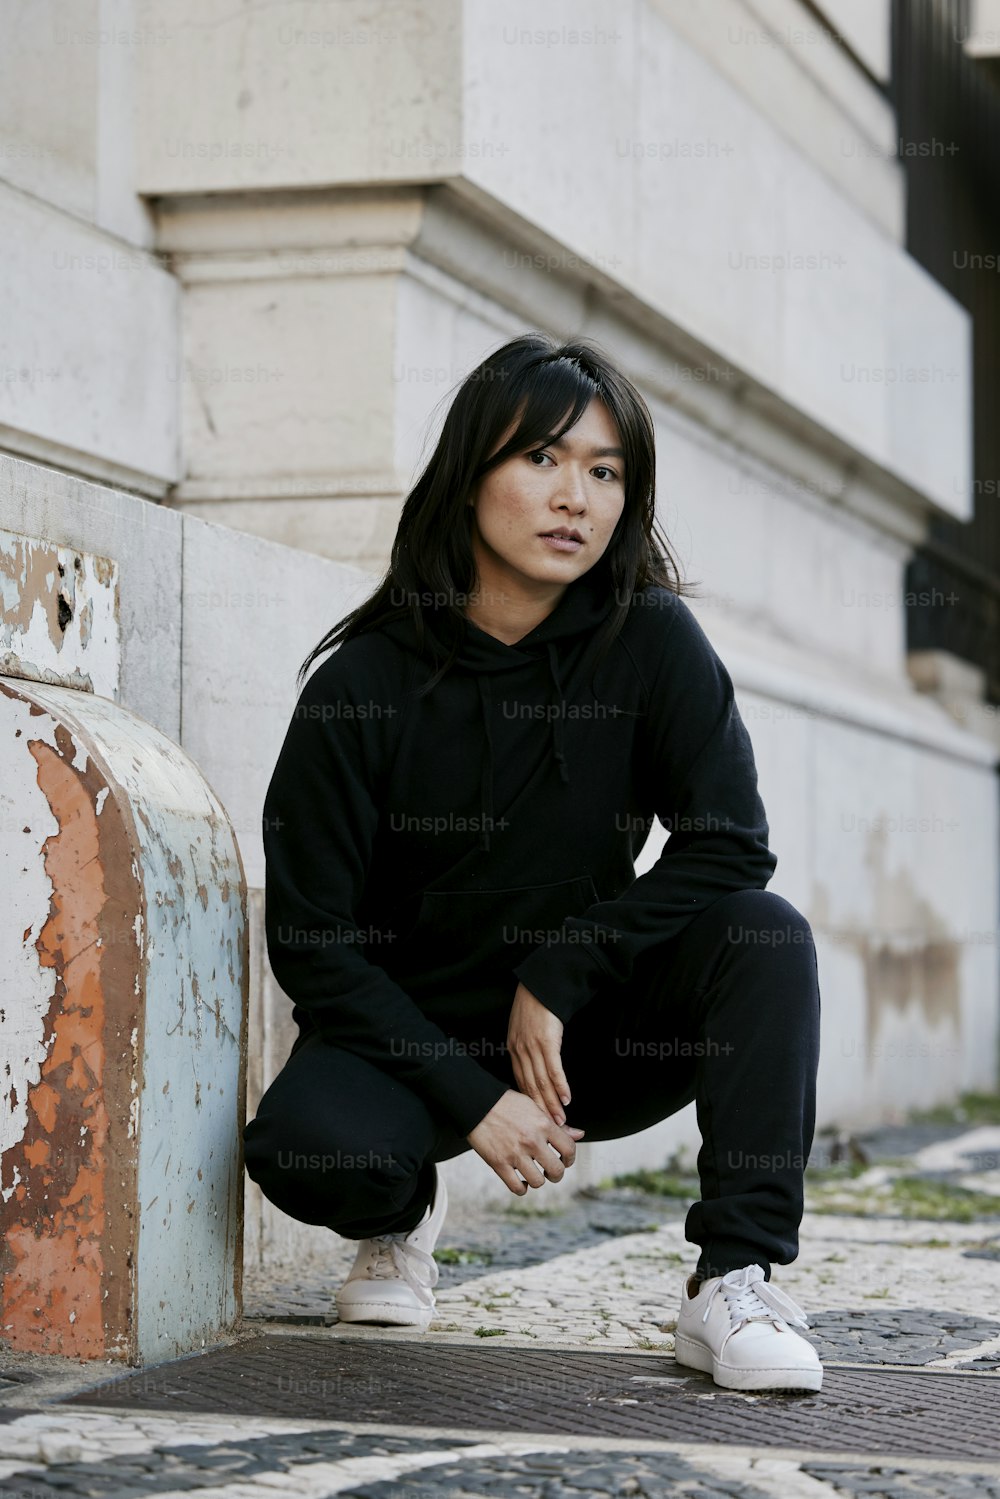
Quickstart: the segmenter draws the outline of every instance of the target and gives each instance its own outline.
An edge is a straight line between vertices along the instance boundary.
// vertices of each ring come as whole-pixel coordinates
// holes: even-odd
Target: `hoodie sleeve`
[[[649,645],[637,664],[647,686],[648,704],[641,759],[657,816],[670,835],[656,862],[614,899],[601,901],[565,921],[548,945],[536,948],[513,970],[521,982],[564,1023],[604,986],[626,984],[639,955],[671,939],[718,897],[746,888],[766,888],[778,861],[768,847],[768,825],[757,787],[757,774],[750,738],[736,706],[732,679],[692,611],[680,596],[661,588],[659,603],[670,607],[650,609]]]
[[[366,1059],[441,1108],[464,1138],[485,1116],[508,1088],[473,1058],[455,1050],[455,1044],[382,969],[368,959],[356,919],[379,815],[378,768],[386,763],[386,744],[395,708],[373,715],[370,688],[357,703],[357,673],[346,653],[347,641],[305,682],[266,791],[263,813],[265,868],[265,934],[270,967],[283,992],[306,1012],[323,1039]]]

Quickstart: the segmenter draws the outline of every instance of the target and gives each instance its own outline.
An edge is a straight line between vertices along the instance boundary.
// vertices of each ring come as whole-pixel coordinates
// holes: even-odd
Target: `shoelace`
[[[701,1321],[707,1321],[716,1296],[721,1293],[727,1304],[732,1325],[737,1326],[748,1320],[772,1320],[776,1315],[790,1326],[805,1329],[810,1327],[803,1309],[785,1293],[766,1280],[761,1266],[753,1264],[738,1270],[733,1270],[721,1277],[712,1288]]]
[[[418,1296],[423,1296],[436,1285],[439,1277],[439,1266],[433,1255],[412,1243],[407,1243],[405,1234],[383,1234],[372,1238],[371,1242],[375,1247],[375,1262],[369,1271],[369,1278],[393,1278],[398,1274],[406,1281]],[[424,1270],[426,1278],[422,1280],[416,1272],[418,1266]]]

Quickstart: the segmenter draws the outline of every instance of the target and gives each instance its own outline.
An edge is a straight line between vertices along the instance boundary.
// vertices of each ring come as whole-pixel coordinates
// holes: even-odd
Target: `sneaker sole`
[[[675,1334],[675,1359],[677,1363],[709,1373],[720,1387],[737,1390],[794,1389],[818,1392],[822,1387],[823,1370],[770,1369],[762,1370],[735,1368],[719,1364],[709,1349],[685,1336]]]
[[[341,1310],[338,1291],[333,1298],[340,1322],[371,1323],[382,1325],[413,1327],[425,1331],[433,1318],[436,1308],[433,1299],[430,1308],[407,1308],[396,1303],[371,1300],[350,1303]],[[434,1226],[432,1243],[436,1243],[445,1219],[447,1210],[447,1189],[443,1178],[439,1173],[436,1178],[436,1195],[430,1221]]]
[[[337,1306],[338,1320],[342,1322],[376,1323],[380,1324],[418,1327],[425,1331],[434,1315],[434,1310],[421,1311],[408,1309],[384,1303],[371,1302],[369,1303],[356,1303],[342,1310]]]

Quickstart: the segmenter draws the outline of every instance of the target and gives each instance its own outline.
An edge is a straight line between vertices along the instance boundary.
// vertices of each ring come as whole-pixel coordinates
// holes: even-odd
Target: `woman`
[[[591,340],[560,344],[532,332],[492,353],[459,387],[432,457],[404,505],[387,573],[374,594],[316,646],[299,673],[336,645],[303,687],[264,801],[266,936],[271,965],[300,1029],[294,1048],[245,1131],[246,1169],[270,1200],[291,1216],[361,1241],[352,1271],[336,1298],[340,1319],[427,1327],[434,1308],[435,1246],[447,1205],[438,1163],[473,1148],[516,1196],[564,1177],[580,1140],[615,1139],[646,1128],[696,1100],[702,1199],[688,1211],[685,1236],[702,1250],[682,1289],[676,1356],[731,1388],[821,1388],[822,1371],[799,1307],[770,1283],[771,1266],[797,1257],[804,1167],[813,1133],[820,1007],[815,950],[806,918],[766,886],[775,869],[751,746],[726,670],[688,606],[668,548],[654,544],[654,427],[641,395]],[[654,867],[636,879],[633,866],[656,815],[671,834]]]

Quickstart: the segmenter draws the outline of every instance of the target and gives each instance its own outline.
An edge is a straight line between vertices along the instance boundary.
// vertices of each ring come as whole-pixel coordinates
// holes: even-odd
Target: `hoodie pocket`
[[[422,895],[415,923],[405,941],[405,964],[413,988],[423,991],[506,993],[512,998],[517,982],[512,970],[532,951],[557,937],[567,916],[578,915],[601,898],[590,874],[546,884],[483,890],[460,889],[427,891]]]

